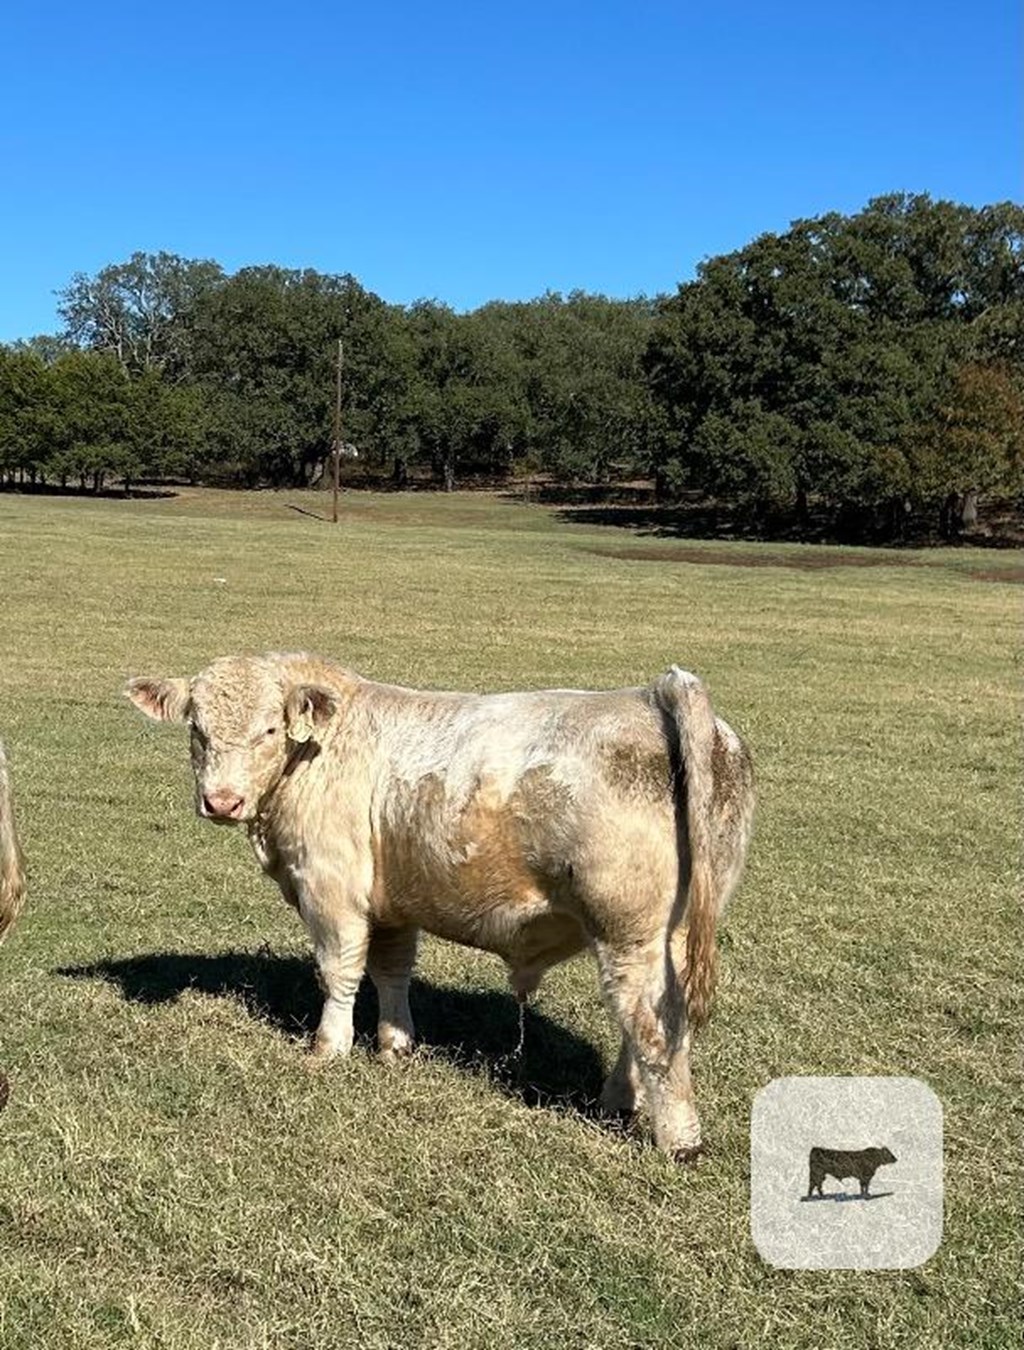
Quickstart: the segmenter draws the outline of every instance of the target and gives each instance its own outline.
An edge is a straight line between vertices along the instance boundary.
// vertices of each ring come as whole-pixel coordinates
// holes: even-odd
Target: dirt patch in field
[[[767,548],[741,552],[730,550],[676,546],[653,550],[640,548],[590,549],[586,551],[599,556],[632,561],[689,563],[753,568],[780,567],[809,571],[846,567],[860,568],[893,566],[950,568],[946,562],[903,557],[818,549],[806,553],[778,551]],[[1014,565],[1001,568],[965,570],[964,575],[982,581],[1024,584],[1024,565]]]
[[[1000,569],[971,569],[969,575],[975,580],[994,582],[1002,582],[1014,584],[1024,584],[1024,565],[1016,565]]]
[[[785,567],[803,570],[819,570],[843,566],[915,565],[909,560],[896,562],[888,557],[858,554],[850,555],[836,551],[816,550],[805,555],[768,549],[746,552],[677,546],[654,550],[638,548],[594,549],[589,551],[600,555],[624,560],[678,562],[758,568],[765,567]]]

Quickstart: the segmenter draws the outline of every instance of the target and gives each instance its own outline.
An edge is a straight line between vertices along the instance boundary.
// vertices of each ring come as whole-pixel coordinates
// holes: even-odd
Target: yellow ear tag
[[[288,734],[290,739],[297,743],[303,743],[309,741],[313,734],[313,727],[311,722],[307,716],[304,715],[297,718],[292,725]]]

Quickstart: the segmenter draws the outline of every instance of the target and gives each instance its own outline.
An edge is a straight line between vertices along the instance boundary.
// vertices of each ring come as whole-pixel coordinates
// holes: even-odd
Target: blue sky
[[[461,308],[577,287],[619,296],[672,290],[704,258],[824,210],[853,211],[874,195],[901,188],[978,204],[1021,196],[1020,7],[1016,0],[831,5],[744,0],[611,3],[421,4],[216,3],[48,5],[11,0],[0,24],[0,341],[57,328],[54,293],[77,271],[92,272],[139,249],[216,259],[228,270],[264,261],[349,273],[391,302],[434,296]]]

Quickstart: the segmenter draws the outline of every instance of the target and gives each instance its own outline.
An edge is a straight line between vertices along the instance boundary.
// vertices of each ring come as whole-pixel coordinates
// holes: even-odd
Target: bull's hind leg
[[[378,1047],[382,1058],[389,1060],[408,1054],[412,1050],[415,1032],[408,1001],[408,992],[417,951],[418,931],[415,927],[381,928],[373,929],[367,956],[367,968],[376,989],[379,1007],[378,1028]]]
[[[615,948],[599,942],[596,947],[604,992],[621,1025],[638,1069],[658,1148],[682,1161],[693,1156],[699,1150],[701,1138],[689,1067],[689,1034],[686,1027],[685,1008],[678,982],[663,940],[625,948]]]

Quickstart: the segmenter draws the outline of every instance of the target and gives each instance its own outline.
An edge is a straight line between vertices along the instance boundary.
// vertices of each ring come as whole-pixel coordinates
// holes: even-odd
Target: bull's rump
[[[446,938],[496,951],[517,965],[538,947],[579,948],[589,935],[605,936],[605,930],[644,930],[646,913],[665,917],[681,882],[671,733],[649,689],[604,692],[550,691],[461,698],[389,691],[385,763],[374,811],[376,902],[399,922],[410,921]]]

